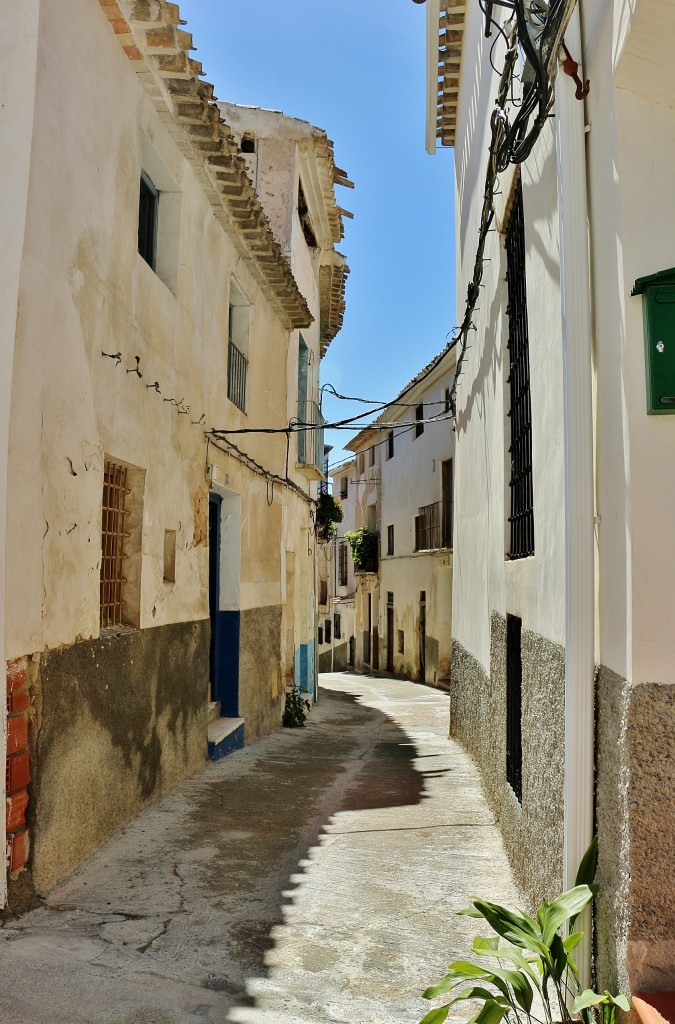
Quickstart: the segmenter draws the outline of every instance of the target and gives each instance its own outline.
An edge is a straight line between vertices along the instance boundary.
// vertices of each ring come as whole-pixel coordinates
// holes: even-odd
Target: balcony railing
[[[415,518],[415,550],[419,551],[436,549],[442,547],[441,514],[441,502],[436,502],[419,508],[419,513]]]
[[[300,423],[297,436],[298,440],[298,463],[316,471],[319,480],[323,478],[324,451],[324,432],[323,427],[324,419],[316,402],[307,401],[304,411],[300,409],[298,419]]]
[[[246,403],[246,393],[248,361],[243,353],[230,341],[228,348],[228,399],[242,411],[245,411]]]

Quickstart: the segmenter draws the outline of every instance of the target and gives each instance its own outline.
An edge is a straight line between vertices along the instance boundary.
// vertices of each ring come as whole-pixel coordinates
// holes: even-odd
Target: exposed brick
[[[6,830],[8,833],[16,830],[25,824],[25,814],[29,799],[28,790],[23,790],[11,795],[6,798]]]
[[[6,789],[7,793],[12,793],[18,790],[26,788],[30,781],[30,774],[29,755],[27,751],[6,757]]]
[[[7,714],[14,714],[19,713],[28,709],[30,705],[30,694],[25,690],[20,692],[7,694]]]
[[[27,863],[30,849],[30,839],[28,829],[24,829],[8,837],[9,853],[9,868],[11,873],[17,872]]]
[[[28,723],[26,718],[21,716],[8,719],[7,724],[7,756],[17,752],[28,748]]]
[[[143,56],[140,50],[134,45],[124,45],[123,49],[129,59],[135,61],[139,61],[143,60]]]
[[[12,660],[7,663],[7,688],[8,692],[14,692],[22,690],[27,686],[28,680],[28,659],[26,656]]]

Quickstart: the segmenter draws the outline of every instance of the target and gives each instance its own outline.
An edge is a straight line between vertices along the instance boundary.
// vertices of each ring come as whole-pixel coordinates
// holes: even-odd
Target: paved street
[[[414,1024],[429,1007],[418,995],[454,957],[468,952],[467,939],[477,923],[452,915],[475,893],[506,901],[517,899],[496,828],[482,796],[476,772],[459,746],[448,739],[448,696],[441,692],[403,681],[339,674],[322,676],[320,699],[305,730],[284,730],[205,769],[142,814],[54,893],[43,907],[0,928],[0,1019],[25,1024],[170,1024],[196,1021],[241,1024]]]

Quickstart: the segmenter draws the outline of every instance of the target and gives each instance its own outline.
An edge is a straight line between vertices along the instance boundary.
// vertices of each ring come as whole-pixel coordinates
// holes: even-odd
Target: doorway
[[[420,671],[419,675],[420,681],[425,682],[425,658],[426,636],[426,591],[420,591],[419,616],[419,659]]]
[[[239,713],[239,657],[240,635],[239,585],[240,577],[240,495],[222,488],[209,494],[209,611],[211,627],[211,636],[209,657],[210,689],[209,700],[220,704],[220,716],[224,718],[237,718]]]
[[[394,673],[394,596],[392,592],[388,592],[387,603],[387,626],[386,649],[386,668],[387,672]]]

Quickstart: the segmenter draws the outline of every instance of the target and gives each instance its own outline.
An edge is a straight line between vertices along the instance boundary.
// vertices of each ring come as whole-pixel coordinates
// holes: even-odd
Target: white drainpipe
[[[594,759],[594,682],[595,660],[594,633],[594,440],[592,394],[592,335],[587,192],[586,188],[585,105],[576,99],[574,82],[561,72],[556,81],[555,114],[557,153],[563,352],[564,414],[566,607],[565,616],[565,766],[564,789],[564,856],[563,879],[565,889],[573,887],[577,869],[593,833]],[[583,987],[590,985],[591,962],[590,915],[578,925],[587,935],[577,952]],[[565,36],[570,53],[580,62],[582,53],[579,8],[577,4]]]

